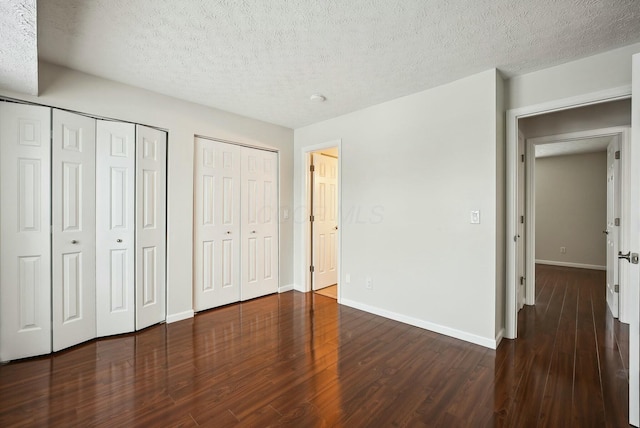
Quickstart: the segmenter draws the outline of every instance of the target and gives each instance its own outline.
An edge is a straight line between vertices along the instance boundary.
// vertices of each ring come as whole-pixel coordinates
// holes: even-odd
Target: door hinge
[[[619,292],[619,284],[615,284],[614,286],[614,290],[616,293]]]
[[[310,222],[314,222],[314,216],[312,215],[310,215]]]
[[[314,266],[310,266],[310,272],[313,273],[314,271]]]
[[[315,171],[315,167],[312,163],[312,165],[310,165],[310,172],[314,172]]]
[[[521,162],[525,162],[525,155],[523,154],[521,154]]]
[[[621,153],[620,151],[616,151],[615,154],[615,159],[617,160],[621,158]]]
[[[521,276],[520,279],[520,285],[524,285],[526,280],[525,277]]]
[[[620,218],[615,218],[614,223],[615,226],[620,226]]]
[[[520,223],[523,224],[524,224],[524,216],[520,216]]]

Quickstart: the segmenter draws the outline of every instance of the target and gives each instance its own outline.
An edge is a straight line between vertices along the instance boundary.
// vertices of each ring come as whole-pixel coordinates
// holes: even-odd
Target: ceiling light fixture
[[[321,103],[325,101],[326,101],[326,97],[324,95],[320,94],[312,94],[310,98],[311,101],[317,103]]]

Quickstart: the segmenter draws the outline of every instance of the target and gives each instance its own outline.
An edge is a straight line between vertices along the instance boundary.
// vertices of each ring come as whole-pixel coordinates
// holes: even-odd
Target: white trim
[[[507,178],[506,195],[507,200],[506,209],[506,295],[505,310],[506,338],[517,338],[517,311],[518,307],[517,300],[517,247],[514,237],[517,233],[517,171],[518,153],[517,149],[518,135],[518,119],[550,112],[564,110],[581,106],[628,98],[631,94],[631,85],[627,85],[611,89],[548,102],[535,105],[511,109],[506,112],[506,156]]]
[[[433,323],[416,318],[404,315],[358,302],[343,298],[341,304],[376,315],[421,328],[461,340],[492,349],[496,349],[499,342],[502,338],[502,330],[499,334],[497,338],[493,339],[480,336],[459,330]]]
[[[530,144],[525,138],[526,167],[525,165],[526,196],[525,205],[526,216],[525,243],[526,241],[525,260],[525,304],[530,305],[535,305],[535,244],[536,240],[535,227],[535,144]]]
[[[559,261],[543,260],[536,259],[534,263],[539,264],[564,267],[579,268],[586,269],[599,270],[606,271],[606,266],[579,263]]]
[[[497,348],[501,342],[504,337],[505,330],[503,327],[498,333],[495,340],[496,344],[496,347],[493,349],[497,349]]]
[[[289,285],[280,286],[278,290],[278,293],[282,293],[294,290],[294,284],[287,284]]]
[[[338,304],[341,300],[341,275],[342,265],[341,258],[342,236],[341,214],[342,204],[341,198],[342,192],[342,139],[336,139],[319,144],[307,146],[303,147],[301,151],[301,161],[302,169],[300,179],[302,184],[300,191],[300,204],[305,210],[305,214],[299,225],[300,239],[302,256],[301,265],[304,274],[303,276],[304,282],[302,285],[294,284],[294,289],[303,292],[311,292],[309,267],[311,264],[311,254],[309,249],[308,240],[310,233],[309,210],[308,189],[310,185],[309,178],[310,154],[319,150],[337,147],[338,151],[338,183],[337,187],[338,195],[338,246],[337,251],[338,273]]]
[[[194,310],[189,310],[178,313],[169,315],[166,318],[166,322],[167,324],[176,322],[191,318],[193,318],[195,314]]]

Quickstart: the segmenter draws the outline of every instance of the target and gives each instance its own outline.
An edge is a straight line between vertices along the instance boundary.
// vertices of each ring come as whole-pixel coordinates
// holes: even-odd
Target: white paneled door
[[[200,138],[195,139],[195,163],[194,190],[195,194],[194,237],[194,304],[196,312],[235,302],[240,301],[240,185],[241,147]]]
[[[619,239],[619,221],[615,220],[620,218],[620,160],[616,158],[616,153],[620,153],[619,137],[615,136],[613,141],[609,144],[607,152],[607,223],[605,231],[606,235],[606,297],[607,303],[612,314],[617,319],[619,315],[619,261],[618,257]]]
[[[136,246],[136,331],[165,320],[166,316],[166,291],[165,287],[166,265],[166,167],[167,133],[137,124],[136,134]]]
[[[96,194],[98,195],[96,217],[96,301],[97,335],[104,336],[135,331],[135,154],[135,125],[121,122],[98,120],[96,127]]]
[[[50,187],[50,108],[0,102],[0,198],[2,205],[0,212],[0,361],[7,361],[51,352],[51,292]]]
[[[241,183],[241,231],[242,236],[241,257],[241,301],[277,292],[278,283],[278,170],[277,153],[242,147]]]
[[[314,268],[312,284],[315,291],[337,283],[337,236],[338,230],[337,207],[337,174],[338,164],[336,158],[322,154],[314,153],[312,157],[313,173],[313,237],[312,264]]]
[[[95,119],[76,114],[54,109],[53,113],[52,170],[52,222],[53,226],[52,249],[52,264],[53,352],[94,338],[96,333],[95,266],[95,207]]]

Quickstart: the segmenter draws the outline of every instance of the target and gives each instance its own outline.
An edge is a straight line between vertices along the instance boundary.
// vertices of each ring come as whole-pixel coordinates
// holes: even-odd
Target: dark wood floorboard
[[[628,327],[612,319],[605,302],[605,272],[544,266],[537,266],[536,306],[524,307],[519,314],[519,339],[505,341],[494,351],[336,304],[334,299],[311,293],[288,292],[201,313],[192,319],[168,325],[155,326],[138,333],[97,340],[49,356],[14,362],[0,366],[0,427],[69,426],[150,426],[173,427],[210,426],[380,427],[389,426],[464,427],[617,427],[628,426]]]

